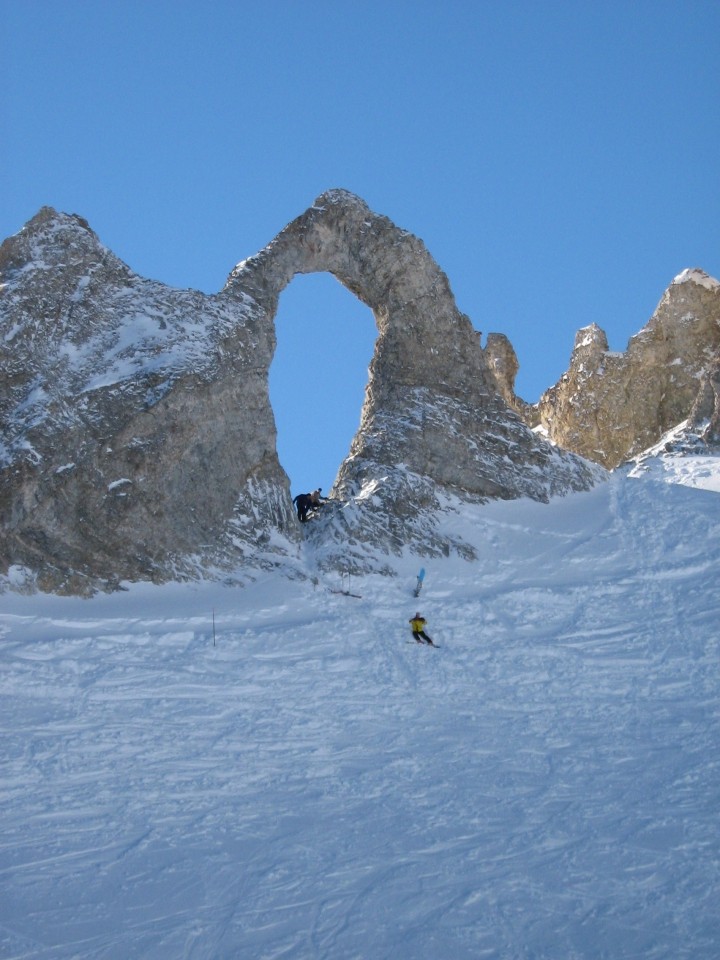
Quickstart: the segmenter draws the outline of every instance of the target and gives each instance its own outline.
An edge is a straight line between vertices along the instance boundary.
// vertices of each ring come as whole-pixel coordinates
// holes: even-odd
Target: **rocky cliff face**
[[[552,441],[608,468],[612,468],[656,443],[664,433],[689,416],[697,399],[702,380],[720,354],[720,283],[699,270],[685,270],[672,282],[647,325],[631,339],[625,353],[609,352],[606,334],[594,324],[577,332],[568,372],[540,398],[536,416]],[[706,407],[712,394],[710,386],[705,400]]]
[[[595,483],[603,472],[537,438],[499,394],[471,322],[458,311],[447,280],[421,242],[344,191],[330,191],[283,231],[266,249],[235,267],[224,289],[214,297],[175,289],[140,278],[101,244],[84,220],[45,209],[0,249],[0,417],[4,435],[0,451],[0,566],[22,565],[37,571],[42,588],[79,591],[100,581],[187,576],[210,569],[276,563],[293,554],[301,533],[292,514],[288,481],[277,459],[274,421],[268,395],[268,373],[275,345],[274,318],[280,293],[296,273],[329,271],[373,310],[379,332],[360,427],[332,490],[334,505],[313,532],[324,543],[323,563],[366,569],[369,548],[393,552],[409,546],[426,553],[466,552],[463,541],[447,542],[435,536],[432,515],[453,499],[529,496],[541,500]]]
[[[331,496],[343,506],[313,533],[324,541],[322,554],[331,563],[343,563],[352,569],[363,568],[368,543],[397,552],[407,546],[431,554],[466,549],[460,541],[452,544],[437,539],[430,519],[448,493],[471,499],[529,497],[542,500],[573,489],[585,489],[600,477],[589,465],[537,438],[501,397],[470,319],[459,313],[447,279],[419,239],[371,211],[363,201],[341,190],[327,193],[291,224],[261,253],[235,268],[225,288],[246,290],[273,317],[280,293],[296,273],[328,271],[372,310],[379,329],[360,424],[347,459],[342,463]]]
[[[254,304],[239,292],[210,297],[141,279],[102,245],[84,221],[44,208],[21,232],[0,247],[1,312],[0,317],[0,417],[3,427],[0,451],[0,564],[21,564],[39,572],[41,587],[82,591],[84,583],[182,575],[246,552],[271,554],[285,545],[274,541],[277,530],[292,541],[297,538],[286,479],[275,453],[275,429],[267,391],[267,371],[275,345],[273,328]]]
[[[709,365],[703,376],[697,397],[692,407],[688,421],[688,429],[696,434],[703,443],[716,447],[720,446],[720,356]]]

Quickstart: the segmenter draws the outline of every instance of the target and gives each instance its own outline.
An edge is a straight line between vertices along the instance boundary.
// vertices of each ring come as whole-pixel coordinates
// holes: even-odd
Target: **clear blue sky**
[[[138,273],[177,286],[217,292],[236,262],[258,251],[325,189],[342,186],[362,196],[372,209],[419,236],[448,276],[458,303],[479,331],[508,334],[521,362],[516,392],[532,402],[566,370],[576,329],[595,321],[606,330],[612,349],[624,349],[630,336],[648,320],[667,285],[684,267],[697,266],[720,278],[720,4],[715,0],[546,0],[304,0],[207,0],[0,0],[0,238],[16,232],[44,204],[83,215],[106,244]],[[330,483],[357,427],[376,330],[371,313],[332,277],[297,277],[281,297],[271,394],[278,424],[280,456],[296,492]]]

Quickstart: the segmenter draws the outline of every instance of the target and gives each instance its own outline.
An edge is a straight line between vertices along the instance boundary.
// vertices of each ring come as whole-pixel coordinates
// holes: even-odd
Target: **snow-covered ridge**
[[[696,283],[710,290],[716,290],[720,288],[720,282],[699,268],[688,268],[684,270],[673,279],[672,284],[677,285],[690,282]]]
[[[635,478],[644,478],[674,484],[679,484],[720,494],[720,449],[701,440],[702,424],[698,430],[690,430],[686,421],[664,435],[659,442],[634,459],[629,469],[629,476]]]
[[[287,480],[273,455],[274,429],[264,383],[274,343],[272,329],[262,322],[252,297],[239,289],[210,296],[191,290],[179,290],[138,276],[105,247],[82,219],[44,208],[25,228],[0,246],[0,276],[4,283],[0,308],[0,360],[4,376],[0,402],[2,483],[0,569],[16,563],[47,571],[46,589],[86,590],[91,583],[115,583],[122,568],[127,576],[183,576],[222,565],[228,554],[243,555],[247,541],[257,549],[256,558],[263,566],[270,555],[294,550],[290,503],[280,503]],[[266,492],[263,518],[258,519],[250,491],[254,485]],[[21,490],[26,483],[34,490],[28,497]]]
[[[720,283],[700,269],[688,269],[679,274],[664,292],[651,318],[629,341],[625,352],[609,351],[606,333],[594,323],[577,331],[569,368],[556,384],[544,393],[537,405],[539,419],[551,439],[561,447],[572,450],[613,469],[652,445],[666,432],[689,417],[720,352]]]
[[[8,271],[2,317],[20,317],[0,331],[0,337],[27,364],[41,365],[56,393],[64,390],[77,394],[117,385],[140,376],[172,378],[173,374],[188,368],[200,373],[214,359],[207,346],[230,334],[243,317],[242,304],[220,296],[209,296],[196,291],[170,288],[161,283],[139,277],[102,244],[81,219],[44,208],[18,236],[26,235],[26,261],[18,271]],[[49,323],[37,300],[65,302],[65,309]],[[34,406],[32,418],[37,423],[45,414]],[[39,275],[29,282],[28,274]]]

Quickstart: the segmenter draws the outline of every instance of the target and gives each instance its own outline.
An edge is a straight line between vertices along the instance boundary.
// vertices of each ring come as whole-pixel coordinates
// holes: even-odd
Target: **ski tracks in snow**
[[[224,957],[391,958],[417,960],[575,956],[619,960],[714,960],[718,940],[717,811],[720,795],[717,621],[718,511],[709,493],[645,491],[633,481],[611,484],[564,504],[503,504],[476,514],[478,561],[430,562],[421,600],[413,598],[415,560],[406,578],[365,578],[358,599],[273,577],[243,590],[140,590],[112,602],[127,614],[101,613],[111,601],[28,600],[2,616],[3,771],[0,852],[0,953],[15,960],[217,960]],[[439,650],[413,644],[407,619],[420,608]]]

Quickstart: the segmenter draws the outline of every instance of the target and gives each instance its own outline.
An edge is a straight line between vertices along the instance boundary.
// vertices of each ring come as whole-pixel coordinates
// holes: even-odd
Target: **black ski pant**
[[[292,502],[296,503],[298,518],[300,522],[304,522],[307,520],[307,516],[312,506],[312,501],[309,494],[304,494],[299,496]]]

